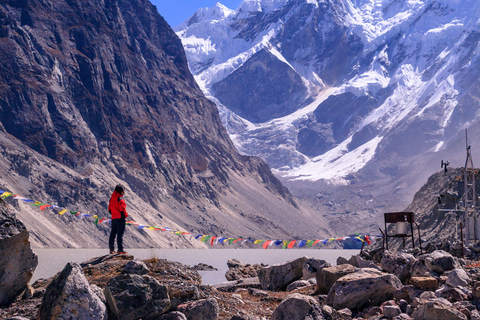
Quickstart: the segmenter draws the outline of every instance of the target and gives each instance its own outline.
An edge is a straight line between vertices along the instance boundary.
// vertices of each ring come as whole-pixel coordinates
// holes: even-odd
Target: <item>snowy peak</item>
[[[273,1],[246,0],[226,19],[212,23],[199,22],[177,31],[185,47],[190,67],[205,93],[216,101],[226,126],[237,147],[244,152],[262,157],[281,175],[291,179],[340,181],[344,183],[358,179],[394,179],[410,164],[421,165],[430,155],[435,156],[452,147],[449,142],[458,132],[478,121],[480,95],[478,69],[480,65],[480,2],[472,0],[306,0]]]
[[[244,0],[240,6],[237,10],[238,14],[247,13],[261,12],[266,13],[276,10],[281,7],[290,0]]]
[[[235,13],[235,10],[230,9],[218,2],[212,7],[208,8],[201,8],[196,11],[192,17],[187,20],[186,24],[187,26],[203,21],[215,21],[225,19]],[[177,27],[181,28],[185,27],[185,23]]]

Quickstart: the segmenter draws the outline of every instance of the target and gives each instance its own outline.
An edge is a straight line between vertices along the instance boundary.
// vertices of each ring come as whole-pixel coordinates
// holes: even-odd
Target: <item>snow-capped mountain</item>
[[[310,193],[318,196],[318,184],[361,185],[365,187],[374,181],[375,194],[395,197],[399,207],[404,206],[431,173],[439,169],[440,158],[462,167],[465,155],[465,129],[475,130],[479,123],[480,90],[479,79],[480,1],[422,0],[245,0],[235,11],[218,4],[211,8],[198,10],[193,16],[175,29],[183,43],[192,72],[206,95],[216,102],[225,125],[238,149],[247,154],[258,155],[267,161],[291,188],[300,185],[294,181],[309,182],[316,187]],[[470,142],[477,157],[480,146],[477,136],[470,134]]]
[[[262,156],[285,180],[326,181],[346,184],[385,180],[419,185],[439,164],[425,168],[426,163],[448,157],[462,165],[465,142],[458,144],[466,129],[478,125],[479,107],[479,75],[480,3],[476,1],[415,0],[287,0],[272,1],[246,0],[234,11],[218,3],[214,7],[200,10],[175,30],[183,43],[191,69],[204,92],[218,104],[225,125],[236,145],[243,153]],[[470,143],[475,147],[475,136],[471,135]],[[405,193],[409,196],[414,195],[412,190]]]

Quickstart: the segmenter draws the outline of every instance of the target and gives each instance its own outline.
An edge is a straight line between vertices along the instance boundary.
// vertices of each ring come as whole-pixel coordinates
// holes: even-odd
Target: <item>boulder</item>
[[[383,307],[383,314],[388,318],[393,318],[400,315],[402,312],[399,306],[395,305],[387,305]]]
[[[200,296],[199,288],[195,285],[189,285],[186,283],[181,283],[181,285],[174,286],[170,284],[168,288],[168,293],[170,298],[171,310],[175,310],[177,306],[193,300],[198,300]]]
[[[471,280],[467,273],[466,273],[464,269],[455,269],[450,272],[446,281],[446,284],[454,288],[459,287],[465,287],[469,284]]]
[[[342,277],[348,274],[352,273],[356,271],[355,267],[349,264],[340,265],[321,269],[317,274],[316,278],[317,282],[318,289],[320,293],[328,293],[330,289],[337,280]]]
[[[456,258],[450,254],[441,250],[437,250],[431,253],[422,255],[418,257],[416,262],[412,265],[412,276],[433,276],[440,275],[446,271],[456,269],[461,267]]]
[[[292,283],[287,286],[286,291],[288,291],[289,292],[294,290],[300,288],[311,286],[311,284],[309,281],[303,280],[298,280]]]
[[[354,255],[348,260],[340,256],[337,260],[337,265],[349,264],[355,267],[360,268],[373,268],[378,269],[379,267],[372,261],[366,260],[359,255]]]
[[[329,305],[338,310],[345,308],[359,310],[366,306],[372,306],[379,305],[384,302],[392,299],[395,292],[403,286],[400,280],[394,275],[381,272],[376,269],[364,268],[356,272],[348,274],[337,280],[330,290],[326,302]]]
[[[3,203],[0,203],[0,306],[8,306],[18,298],[26,289],[29,282],[38,263],[38,259],[31,249],[29,239],[29,234],[26,228],[21,221],[17,219]]]
[[[467,320],[467,316],[463,314],[452,306],[437,300],[432,300],[434,301],[429,301],[421,305],[413,312],[412,316],[414,320]]]
[[[102,302],[102,303],[106,305],[107,303],[103,290],[104,289],[102,289],[96,285],[92,284],[91,286],[90,284],[90,288],[97,296]]]
[[[80,265],[74,262],[69,262],[62,271],[51,283],[47,288],[37,316],[39,320],[48,319],[107,319],[107,310],[105,305],[91,288],[86,278]]]
[[[457,301],[463,301],[468,299],[468,295],[459,288],[453,288],[448,285],[445,285],[444,287],[440,289],[435,292],[437,297],[446,299],[446,300],[454,302]]]
[[[389,273],[396,275],[403,283],[411,276],[411,269],[413,264],[416,260],[413,255],[405,253],[385,251],[380,263],[382,269]]]
[[[431,264],[426,261],[430,258],[429,254],[425,254],[418,257],[417,258],[413,263],[411,267],[411,271],[410,273],[412,277],[438,277],[438,274],[431,269],[429,265]]]
[[[192,302],[180,305],[179,305],[177,309],[184,314],[188,320],[214,320],[218,319],[219,313],[219,307],[216,299],[211,298],[209,299],[205,299]]]
[[[131,260],[125,265],[124,270],[125,273],[132,274],[143,275],[148,274],[149,270],[145,263],[143,261],[135,260]]]
[[[351,320],[353,315],[352,311],[350,309],[346,308],[339,310],[338,311],[338,315],[340,319],[345,320]]]
[[[133,274],[123,274],[110,280],[105,289],[105,294],[110,310],[120,319],[124,320],[145,319],[143,320],[154,319],[168,311],[171,305],[167,289],[168,288],[161,284],[156,279],[147,275],[142,276]]]
[[[279,264],[260,269],[257,271],[258,276],[262,289],[267,290],[276,291],[285,289],[289,284],[295,281],[300,279],[303,275],[302,270],[304,263],[310,258],[306,257],[302,257],[295,260],[292,260],[282,264]]]
[[[317,317],[313,319],[317,319],[321,316],[323,318],[322,312],[320,308],[320,304],[312,297],[296,293],[289,295],[280,303],[271,316],[271,320],[304,320],[308,316],[312,317],[317,316]]]
[[[424,291],[424,290],[416,288],[412,285],[407,285],[394,292],[393,298],[398,301],[402,299],[403,299],[410,303],[417,297],[421,295]]]
[[[427,290],[433,290],[433,291],[437,290],[438,286],[438,282],[436,278],[432,277],[412,277],[409,282],[416,288]]]
[[[225,276],[227,280],[232,281],[248,278],[257,278],[257,270],[267,267],[267,265],[261,264],[254,264],[252,265],[248,264],[244,264],[239,261],[235,259],[230,259],[227,263],[228,268],[230,269],[226,272]]]
[[[212,285],[214,288],[220,291],[229,292],[233,292],[240,288],[244,288],[247,289],[252,288],[256,288],[260,289],[261,287],[260,282],[258,277],[254,277],[256,278],[246,278],[233,281],[224,282]]]
[[[302,268],[302,279],[304,280],[308,280],[316,277],[317,272],[324,268],[329,267],[331,267],[331,264],[324,260],[313,258],[309,258],[304,264]]]

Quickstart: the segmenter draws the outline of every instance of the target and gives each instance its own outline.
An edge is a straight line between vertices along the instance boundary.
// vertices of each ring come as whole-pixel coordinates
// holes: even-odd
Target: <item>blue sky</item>
[[[241,4],[242,0],[173,0],[150,0],[157,8],[159,12],[165,19],[169,23],[171,27],[175,27],[183,22],[192,15],[198,8],[207,7],[212,7],[218,2],[222,3],[222,4],[231,9],[236,9]]]

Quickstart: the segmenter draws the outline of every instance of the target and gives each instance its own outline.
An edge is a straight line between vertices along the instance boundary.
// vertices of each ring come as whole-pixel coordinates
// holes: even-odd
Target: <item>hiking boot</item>
[[[120,251],[116,253],[118,254],[125,255],[129,253],[124,251]]]
[[[115,254],[115,251],[110,251],[110,254]]]

